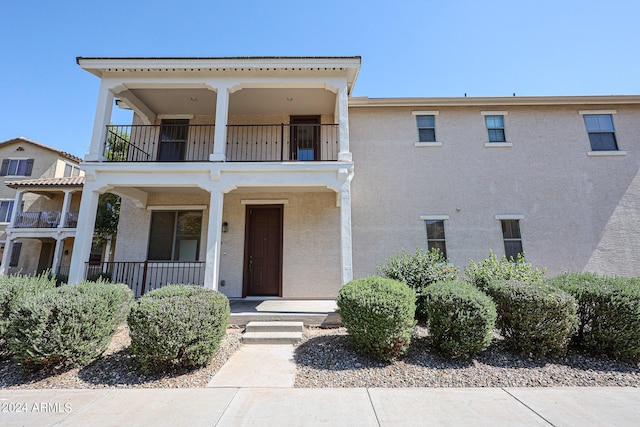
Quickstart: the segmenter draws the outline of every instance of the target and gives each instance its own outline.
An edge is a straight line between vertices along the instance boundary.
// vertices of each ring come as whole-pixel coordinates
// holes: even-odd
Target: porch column
[[[85,156],[84,161],[101,161],[103,157],[103,145],[106,133],[106,126],[110,124],[114,100],[114,95],[111,91],[106,82],[102,79],[100,87],[93,130],[89,152]]]
[[[338,161],[345,161],[352,162],[352,154],[349,147],[349,134],[348,111],[348,91],[346,83],[344,83],[338,88],[337,97],[337,106],[339,130],[339,146]]]
[[[217,91],[216,102],[216,115],[215,122],[214,145],[214,152],[210,156],[210,161],[223,162],[226,160],[226,149],[227,129],[229,102],[229,88],[226,86],[220,86]]]
[[[77,231],[75,236],[69,274],[69,284],[76,284],[80,282],[84,279],[85,263],[89,261],[90,254],[94,231],[99,195],[98,191],[94,191],[90,182],[85,182],[78,217]]]
[[[61,261],[63,246],[64,248],[64,239],[57,236],[54,252],[51,271],[53,274],[57,274],[58,272]]]
[[[3,254],[0,267],[0,276],[7,274],[9,268],[10,254],[11,256],[13,241],[8,233],[6,240]]]
[[[207,233],[207,241],[205,275],[204,286],[211,289],[218,290],[219,276],[220,254],[222,220],[224,195],[218,187],[214,186],[211,191],[210,196],[209,213]]]
[[[21,207],[23,196],[23,190],[17,190],[16,193],[14,200],[13,209],[11,215],[10,223],[9,227],[15,227],[16,221],[19,211],[21,211]]]
[[[342,280],[342,284],[345,284],[353,280],[352,249],[351,211],[351,205],[350,182],[352,177],[352,173],[349,173],[342,185],[340,191],[340,224],[341,246]]]
[[[64,190],[64,198],[61,213],[61,217],[58,226],[58,228],[65,228],[66,226],[66,217],[69,211],[70,204],[71,200],[72,192],[71,190]]]

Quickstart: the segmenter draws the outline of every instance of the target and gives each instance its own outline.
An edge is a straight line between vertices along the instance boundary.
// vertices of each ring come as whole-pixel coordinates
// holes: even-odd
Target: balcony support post
[[[7,237],[5,243],[4,250],[0,266],[0,276],[8,274],[10,256],[12,251],[13,241],[10,233],[7,233]]]
[[[11,215],[10,223],[10,227],[15,227],[16,225],[16,219],[17,221],[19,211],[21,211],[21,208],[23,196],[23,190],[16,190],[16,192],[14,200],[13,209]]]
[[[58,228],[65,228],[67,225],[67,217],[69,210],[71,199],[72,191],[70,190],[64,190],[64,196],[62,208],[61,213],[61,217],[59,221]]]
[[[229,88],[226,86],[221,86],[217,88],[216,105],[216,116],[215,121],[214,144],[213,152],[208,160],[216,162],[224,162],[226,159],[226,151],[227,129],[229,102]]]
[[[86,161],[103,161],[103,147],[105,142],[106,128],[110,123],[114,101],[114,95],[106,81],[102,79],[101,83],[99,93],[90,148],[84,159]]]
[[[346,83],[344,83],[338,88],[337,97],[337,112],[339,128],[339,151],[337,161],[345,161],[352,162],[352,154],[349,147],[349,131],[348,108],[348,91]]]
[[[204,281],[204,286],[211,289],[218,290],[221,240],[223,207],[224,195],[218,186],[213,185],[210,194],[209,215],[208,220],[205,274]]]
[[[345,170],[341,170],[344,180],[339,191],[340,213],[340,226],[341,248],[341,272],[342,284],[345,284],[353,280],[352,247],[351,211],[351,199],[350,184],[353,174]]]
[[[68,281],[69,284],[76,284],[82,281],[84,277],[85,263],[89,261],[90,254],[94,231],[99,196],[98,192],[94,190],[94,186],[91,181],[86,181],[84,187],[78,217],[77,230],[81,231],[76,234],[73,248]]]
[[[51,274],[57,274],[58,272],[61,261],[63,247],[64,245],[64,239],[60,237],[57,237],[54,252],[51,270]]]

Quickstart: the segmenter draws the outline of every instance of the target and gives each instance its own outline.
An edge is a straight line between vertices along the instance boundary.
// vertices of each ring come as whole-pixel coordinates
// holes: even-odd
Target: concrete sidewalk
[[[335,388],[331,389],[256,388],[219,387],[198,389],[125,389],[79,390],[0,390],[0,426],[85,426],[89,425],[112,426],[278,426],[389,426],[424,425],[479,426],[512,425],[599,426],[636,426],[640,424],[640,388],[416,388],[392,389]]]

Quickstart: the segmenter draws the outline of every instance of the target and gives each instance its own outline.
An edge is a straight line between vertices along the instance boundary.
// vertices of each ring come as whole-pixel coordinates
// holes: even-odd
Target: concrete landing
[[[305,326],[339,326],[341,323],[340,317],[335,311],[337,307],[335,300],[297,300],[275,299],[260,300],[244,299],[232,300],[230,302],[231,313],[229,320],[229,324],[234,325],[245,325],[253,321],[296,321],[303,322]]]
[[[294,345],[270,345],[266,344],[257,346],[243,346],[225,363],[208,384],[207,387],[293,387],[295,381],[296,367],[294,360]]]

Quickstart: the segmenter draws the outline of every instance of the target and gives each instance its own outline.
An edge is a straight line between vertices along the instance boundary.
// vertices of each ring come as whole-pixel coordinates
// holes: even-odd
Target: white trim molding
[[[525,218],[525,216],[520,214],[497,214],[493,217],[497,220],[521,220]]]
[[[442,147],[444,143],[440,142],[415,142],[414,145],[416,147]]]
[[[435,110],[433,111],[412,111],[412,115],[416,116],[421,115],[439,115],[439,111]]]
[[[289,203],[289,199],[272,199],[274,200],[266,199],[257,199],[253,200],[249,199],[242,199],[241,202],[242,205],[272,205],[280,204],[284,205]]]
[[[500,115],[504,116],[508,115],[508,111],[481,111],[480,114],[484,116],[491,115],[489,116],[496,115]]]
[[[513,143],[509,142],[485,142],[484,145],[485,148],[511,148],[513,147]]]
[[[420,215],[420,220],[449,220],[449,215]]]
[[[580,110],[577,112],[581,115],[602,114],[615,114],[618,112],[615,110]]]
[[[204,210],[208,207],[205,205],[154,205],[152,206],[147,206],[146,209],[152,211],[150,210],[163,211],[173,211],[196,210]]]
[[[628,152],[624,151],[618,151],[613,150],[609,151],[588,151],[587,154],[590,157],[598,157],[617,156],[626,156]]]

